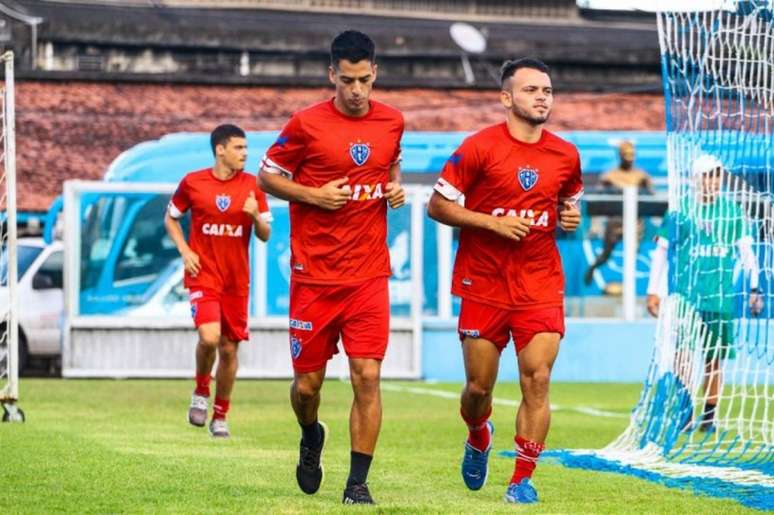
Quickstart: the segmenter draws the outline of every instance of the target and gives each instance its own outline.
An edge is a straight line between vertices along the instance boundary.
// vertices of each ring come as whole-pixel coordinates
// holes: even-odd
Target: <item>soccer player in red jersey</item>
[[[350,416],[351,468],[343,496],[344,504],[374,504],[366,482],[381,423],[380,370],[389,337],[389,308],[388,281],[390,265],[387,241],[386,209],[403,206],[406,197],[399,181],[400,142],[405,124],[398,110],[369,98],[377,73],[372,40],[358,31],[345,31],[332,40],[329,79],[335,86],[335,97],[294,113],[263,159],[260,181],[266,192],[289,201],[291,226],[290,349],[295,374],[289,398],[302,432],[296,475],[300,489],[309,495],[318,491],[324,475],[320,456],[329,437],[327,426],[318,421],[318,410],[327,361],[338,351],[337,344],[340,338],[348,358],[354,398]]]
[[[209,432],[214,437],[229,437],[226,419],[238,365],[237,354],[239,341],[248,339],[249,247],[252,232],[263,242],[269,239],[271,216],[264,192],[257,186],[255,176],[243,171],[247,153],[246,134],[238,127],[226,124],[217,127],[211,134],[211,147],[216,160],[213,167],[189,173],[183,178],[171,199],[165,218],[165,227],[180,253],[184,263],[184,284],[189,291],[192,314],[199,338],[196,353],[196,384],[188,414],[190,424],[201,427],[206,424],[211,373],[217,351],[219,360],[216,375],[216,392]],[[187,243],[179,220],[188,209],[191,213],[190,237]]]
[[[466,384],[461,397],[461,415],[469,430],[462,466],[463,481],[472,490],[480,489],[486,481],[493,429],[489,419],[501,352],[512,335],[516,348],[522,398],[516,419],[516,464],[505,498],[509,503],[535,503],[538,497],[530,479],[547,435],[550,417],[548,393],[551,370],[564,332],[564,278],[554,235],[557,224],[567,231],[574,230],[581,220],[577,205],[583,191],[579,156],[576,147],[543,128],[553,105],[552,85],[546,65],[532,58],[506,62],[502,68],[500,101],[507,110],[506,122],[483,129],[467,138],[444,166],[428,206],[429,215],[441,223],[461,228],[451,291],[462,298],[458,327],[466,373]]]

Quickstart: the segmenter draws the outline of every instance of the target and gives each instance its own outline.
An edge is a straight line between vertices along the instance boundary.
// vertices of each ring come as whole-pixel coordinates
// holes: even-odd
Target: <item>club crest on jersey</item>
[[[219,194],[221,195],[216,195],[215,199],[216,205],[221,212],[225,212],[229,207],[231,203],[231,196],[224,194]]]
[[[528,191],[532,189],[536,184],[539,177],[538,172],[536,169],[528,167],[523,167],[518,169],[517,176],[518,180],[524,191]]]
[[[290,337],[290,348],[292,359],[297,359],[300,354],[302,350],[302,346],[300,341],[294,337]]]
[[[359,143],[350,144],[349,154],[353,161],[357,166],[361,166],[366,163],[370,155],[370,146],[366,143]]]

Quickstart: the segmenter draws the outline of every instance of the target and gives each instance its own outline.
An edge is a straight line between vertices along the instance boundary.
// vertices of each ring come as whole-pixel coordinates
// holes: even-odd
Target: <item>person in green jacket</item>
[[[650,315],[657,316],[664,291],[664,279],[668,276],[669,293],[679,294],[696,312],[696,324],[681,323],[678,333],[678,348],[675,362],[678,388],[683,404],[681,428],[713,432],[715,428],[714,420],[722,381],[721,365],[723,360],[735,358],[734,340],[735,334],[734,321],[740,292],[734,287],[734,270],[738,262],[748,275],[748,288],[747,301],[751,314],[756,316],[763,310],[763,297],[758,286],[758,261],[753,248],[754,239],[752,226],[741,206],[721,189],[726,172],[721,161],[712,155],[703,154],[692,162],[691,172],[696,184],[697,194],[684,196],[677,211],[668,211],[657,237],[657,245],[653,254],[648,288],[647,307]],[[704,361],[704,388],[705,402],[701,422],[693,424],[693,404],[686,387],[685,371],[691,368],[689,357],[696,344],[701,344]]]

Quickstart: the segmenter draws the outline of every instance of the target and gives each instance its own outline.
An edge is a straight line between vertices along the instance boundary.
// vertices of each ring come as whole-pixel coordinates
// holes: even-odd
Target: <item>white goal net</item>
[[[568,466],[620,472],[709,495],[733,499],[747,506],[774,511],[774,353],[772,275],[774,260],[774,220],[771,213],[774,182],[774,4],[772,0],[706,2],[716,9],[687,12],[666,11],[657,13],[663,72],[669,167],[669,212],[658,238],[666,251],[668,289],[661,303],[653,358],[644,387],[627,429],[616,441],[600,451],[556,451],[550,454]]]

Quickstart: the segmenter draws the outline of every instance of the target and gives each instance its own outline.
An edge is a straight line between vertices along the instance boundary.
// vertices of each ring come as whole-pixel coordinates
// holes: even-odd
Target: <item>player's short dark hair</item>
[[[340,60],[344,59],[352,63],[356,63],[363,60],[367,60],[374,64],[375,54],[375,45],[371,38],[367,35],[361,32],[354,30],[348,30],[341,33],[334,38],[331,44],[330,58],[332,66],[336,67]]]
[[[213,155],[215,155],[215,150],[217,145],[226,145],[231,138],[246,138],[245,132],[237,126],[232,124],[223,124],[218,126],[212,131],[210,139]]]
[[[531,58],[520,58],[522,59],[509,60],[504,62],[501,68],[501,87],[505,85],[505,82],[515,74],[517,70],[524,68],[531,68],[542,72],[548,75],[550,71],[549,67],[543,62],[537,59]]]

